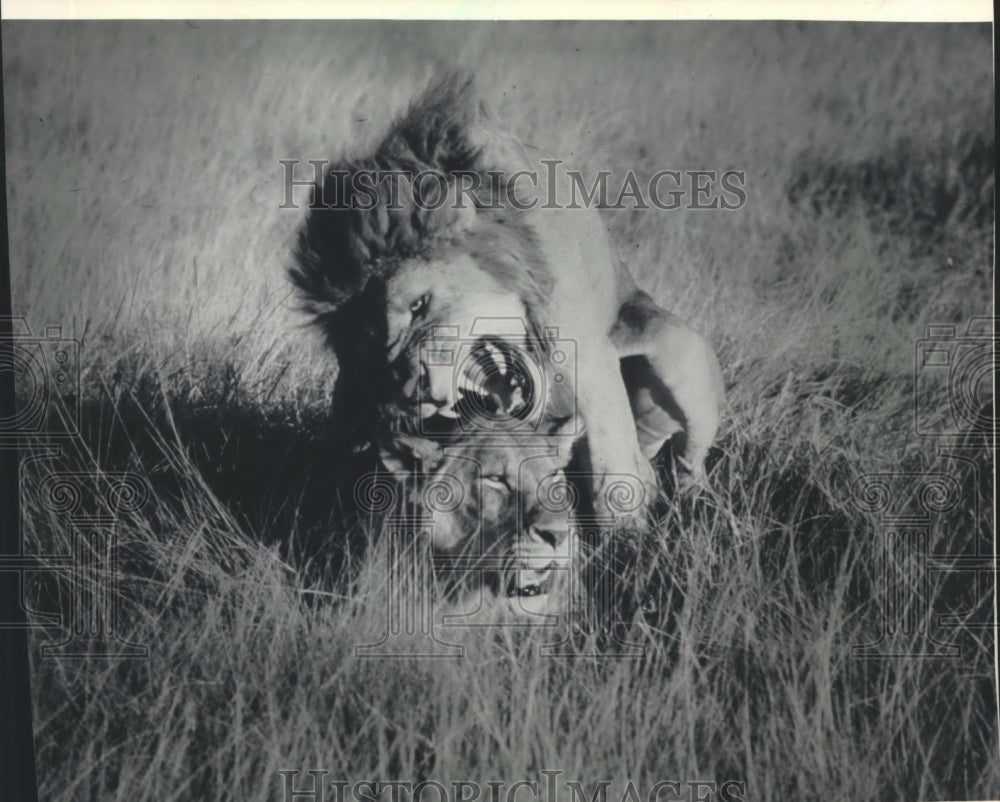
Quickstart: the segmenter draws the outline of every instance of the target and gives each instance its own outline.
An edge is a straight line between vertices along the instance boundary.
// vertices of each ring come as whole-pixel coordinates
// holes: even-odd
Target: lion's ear
[[[435,468],[442,458],[442,451],[440,445],[431,440],[408,434],[394,433],[380,440],[379,447],[380,458],[384,466],[399,480],[413,475],[416,471],[426,471]]]

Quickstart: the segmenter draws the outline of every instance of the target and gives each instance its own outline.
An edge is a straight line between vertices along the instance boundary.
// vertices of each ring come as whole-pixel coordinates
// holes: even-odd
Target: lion
[[[523,175],[540,174],[545,155],[506,134],[477,98],[471,77],[450,74],[434,81],[368,157],[341,160],[317,189],[317,199],[300,232],[291,277],[339,362],[333,411],[346,445],[358,448],[387,420],[396,432],[422,435],[468,417],[469,409],[528,419],[548,408],[571,403],[592,481],[590,491],[600,511],[629,524],[643,513],[606,506],[604,489],[611,480],[631,482],[632,496],[653,500],[658,486],[651,460],[672,437],[685,485],[705,485],[705,458],[718,430],[725,393],[717,356],[704,338],[638,287],[627,266],[616,259],[597,210],[531,205]],[[461,366],[454,356],[463,347],[503,360],[512,353],[526,368],[500,387],[481,368],[489,359],[468,359]],[[532,379],[533,374],[550,372],[558,352],[558,383]],[[557,171],[563,197],[570,197],[566,173]]]

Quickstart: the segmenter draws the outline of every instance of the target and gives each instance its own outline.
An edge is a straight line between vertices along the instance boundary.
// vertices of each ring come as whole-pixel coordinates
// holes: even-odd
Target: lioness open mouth
[[[548,595],[552,589],[553,579],[553,570],[555,563],[553,562],[541,570],[533,569],[518,569],[510,578],[507,590],[507,597],[534,597]],[[524,578],[525,573],[531,575],[530,579]]]
[[[552,589],[552,571],[548,569],[544,571],[538,571],[534,573],[545,573],[545,578],[538,582],[533,582],[529,584],[519,585],[516,577],[511,577],[511,581],[507,588],[507,597],[547,596]]]

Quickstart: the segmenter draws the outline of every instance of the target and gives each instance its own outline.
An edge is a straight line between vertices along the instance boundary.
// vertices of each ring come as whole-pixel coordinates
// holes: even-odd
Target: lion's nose
[[[568,529],[565,524],[561,527],[552,527],[545,529],[534,526],[528,527],[527,536],[517,543],[515,551],[515,569],[507,595],[526,596],[544,595],[548,593],[552,580],[554,571],[567,570],[572,547]]]
[[[566,514],[544,510],[539,510],[533,519],[529,516],[530,523],[528,527],[529,539],[537,542],[541,542],[549,546],[558,546],[565,540],[569,531],[569,522]]]

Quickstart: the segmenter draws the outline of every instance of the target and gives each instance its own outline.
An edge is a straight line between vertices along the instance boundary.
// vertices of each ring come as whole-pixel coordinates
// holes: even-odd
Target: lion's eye
[[[409,308],[413,317],[416,318],[426,314],[430,300],[430,293],[425,293],[411,303]]]

